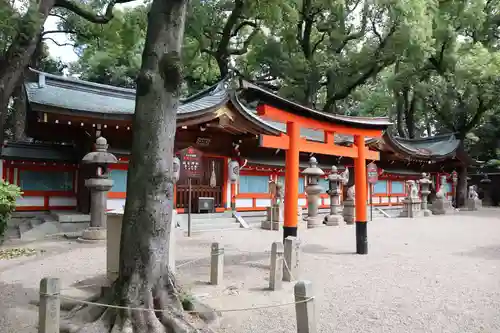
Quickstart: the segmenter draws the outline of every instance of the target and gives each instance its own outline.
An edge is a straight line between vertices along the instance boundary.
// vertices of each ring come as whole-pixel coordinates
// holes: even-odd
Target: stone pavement
[[[500,332],[500,322],[500,209],[487,209],[477,212],[461,212],[457,214],[415,219],[379,219],[368,224],[369,254],[365,256],[355,255],[355,235],[353,226],[327,227],[299,230],[303,245],[301,278],[311,280],[315,289],[318,326],[318,332]],[[284,282],[283,291],[267,291],[271,243],[281,240],[281,233],[256,229],[249,231],[222,231],[196,235],[190,239],[181,238],[177,249],[180,281],[192,292],[217,309],[244,308],[258,305],[286,303],[293,300],[293,283]],[[37,308],[28,302],[37,298],[38,281],[45,276],[59,276],[62,280],[65,295],[84,296],[91,287],[77,289],[73,284],[88,285],[97,284],[105,273],[105,249],[103,245],[87,245],[65,240],[36,243],[28,246],[47,250],[39,256],[0,261],[0,332],[36,333]],[[220,332],[234,333],[295,332],[294,306],[286,306],[260,310],[224,313],[220,321]],[[208,286],[210,245],[214,240],[226,246],[224,281],[220,286]]]

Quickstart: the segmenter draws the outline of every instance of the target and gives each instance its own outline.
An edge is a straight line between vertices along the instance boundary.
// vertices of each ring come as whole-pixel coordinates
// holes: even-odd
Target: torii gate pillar
[[[357,148],[357,157],[354,164],[355,170],[355,199],[356,221],[355,225],[356,231],[356,252],[359,254],[368,254],[367,227],[367,179],[365,149],[365,136],[355,135],[354,139],[354,143]]]

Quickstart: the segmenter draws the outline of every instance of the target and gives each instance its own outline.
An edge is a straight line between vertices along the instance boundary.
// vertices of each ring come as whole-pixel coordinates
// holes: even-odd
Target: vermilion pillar
[[[355,167],[354,171],[355,175],[355,192],[356,226],[356,250],[357,254],[368,254],[367,227],[367,211],[366,207],[367,203],[367,186],[366,163],[366,151],[364,139],[364,136],[356,135],[354,139],[354,143],[357,147],[357,158],[355,158]]]
[[[294,122],[287,122],[287,135],[289,139],[289,146],[286,152],[285,179],[285,199],[284,226],[283,239],[285,239],[289,236],[297,236],[298,216],[297,214],[298,210],[298,188],[299,166],[299,155],[300,125]]]

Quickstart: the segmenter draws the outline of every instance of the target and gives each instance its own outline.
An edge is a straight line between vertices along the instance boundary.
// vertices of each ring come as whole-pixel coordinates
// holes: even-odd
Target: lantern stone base
[[[261,224],[261,228],[267,230],[274,230],[278,231],[280,227],[280,222],[276,221],[262,221]]]
[[[343,216],[339,215],[329,215],[325,217],[325,221],[324,223],[328,226],[338,226],[342,224],[344,224],[344,220]]]
[[[343,218],[345,222],[345,223],[349,225],[353,225],[355,221],[355,201],[351,199],[347,199],[344,201]]]
[[[98,227],[90,227],[86,229],[82,232],[82,237],[78,238],[77,241],[79,242],[88,243],[92,243],[101,242],[106,240],[106,228]]]
[[[452,211],[453,209],[452,204],[451,206],[451,201],[445,198],[436,198],[432,204],[432,208],[431,209],[433,214],[436,215],[444,215]]]
[[[267,208],[267,211],[266,220],[261,222],[261,228],[267,230],[279,230],[280,225],[283,219],[282,218],[282,213],[281,206],[277,205],[270,207]]]
[[[418,198],[407,198],[403,200],[403,208],[400,214],[400,217],[410,218],[423,216],[424,214],[421,208],[421,204],[422,204],[421,200]]]
[[[479,199],[467,199],[467,209],[470,211],[475,211],[482,207],[482,201]]]
[[[324,226],[323,221],[323,220],[320,216],[317,216],[313,217],[308,217],[304,219],[307,223],[307,228],[315,228]]]

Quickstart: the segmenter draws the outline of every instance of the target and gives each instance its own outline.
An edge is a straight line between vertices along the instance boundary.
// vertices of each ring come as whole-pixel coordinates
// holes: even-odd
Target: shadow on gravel
[[[2,301],[0,303],[0,316],[4,316],[8,315],[5,310],[11,308],[24,308],[32,310],[38,308],[35,306],[30,304],[30,301],[37,299],[39,299],[39,293],[38,289],[30,288],[25,288],[20,284],[16,283],[10,284],[0,281],[0,297]],[[0,322],[2,322],[1,318]]]
[[[330,248],[321,245],[315,244],[308,244],[301,247],[302,251],[302,252],[312,254],[320,254],[341,255],[353,255],[356,253],[354,252],[345,252],[331,251]]]
[[[106,274],[101,274],[93,277],[78,281],[70,285],[73,289],[74,288],[87,291],[97,288],[98,289],[102,286],[108,285]]]
[[[456,253],[456,255],[460,256],[464,256],[480,258],[490,260],[500,260],[500,245],[493,245],[495,246],[477,247],[472,251],[466,252]]]

